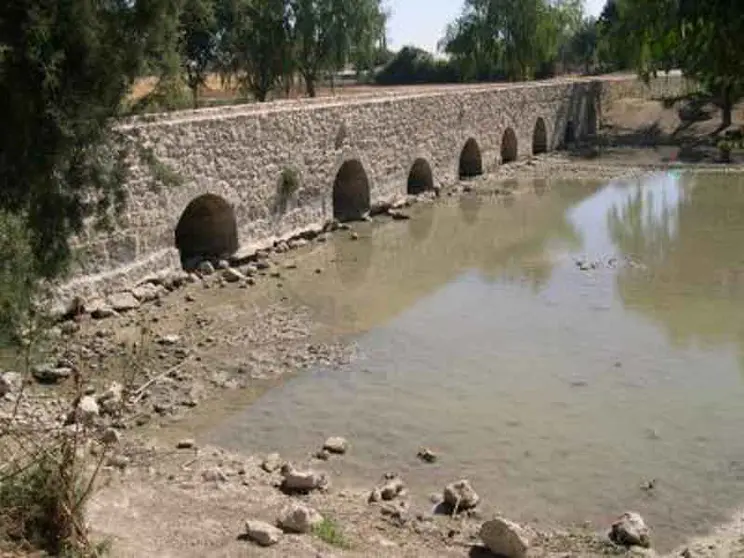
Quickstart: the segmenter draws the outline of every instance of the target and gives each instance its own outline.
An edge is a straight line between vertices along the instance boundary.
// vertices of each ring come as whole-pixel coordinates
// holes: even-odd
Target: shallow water
[[[626,509],[640,511],[654,528],[656,542],[662,549],[722,521],[744,500],[744,255],[744,180],[736,175],[667,173],[611,184],[534,184],[532,192],[506,200],[471,196],[416,211],[412,221],[362,228],[356,243],[341,235],[317,255],[322,275],[298,274],[285,280],[288,295],[313,309],[319,319],[358,342],[360,356],[345,368],[315,370],[292,379],[270,391],[209,434],[213,442],[248,452],[280,451],[289,457],[304,457],[329,435],[346,435],[354,447],[339,467],[350,484],[361,478],[371,485],[385,470],[400,471],[421,502],[452,479],[469,478],[490,507],[516,519],[551,524],[592,523],[599,528]],[[435,465],[420,464],[415,456],[419,446],[430,446],[442,456]],[[658,479],[653,492],[641,491],[641,482]],[[597,260],[598,267],[576,265]]]

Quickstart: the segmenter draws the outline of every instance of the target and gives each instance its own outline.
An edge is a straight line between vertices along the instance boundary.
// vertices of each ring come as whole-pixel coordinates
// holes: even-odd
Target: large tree
[[[217,22],[215,12],[216,7],[213,0],[183,0],[179,18],[180,26],[180,49],[186,82],[192,94],[194,108],[198,108],[198,89],[206,83],[207,72],[216,56],[217,38]]]
[[[374,46],[383,41],[386,17],[379,0],[290,0],[293,26],[294,54],[297,69],[305,82],[307,94],[313,98],[316,94],[317,83],[324,73],[343,68],[345,64],[355,61],[359,64],[367,63],[373,58]]]
[[[722,110],[722,121],[724,126],[730,126],[733,105],[744,93],[744,3],[732,0],[707,0],[703,2],[695,0],[615,0],[616,24],[622,33],[614,32],[617,43],[615,50],[625,49],[631,54],[633,63],[641,75],[647,76],[659,71],[678,67],[688,76],[697,80],[719,99]]]
[[[72,235],[81,231],[89,215],[106,216],[123,202],[123,153],[109,145],[112,118],[116,115],[134,80],[139,74],[147,52],[161,40],[165,14],[171,6],[168,0],[7,0],[0,3],[0,178],[0,209],[22,217],[28,228],[35,270],[43,276],[51,277],[65,270],[71,251],[69,242]]]

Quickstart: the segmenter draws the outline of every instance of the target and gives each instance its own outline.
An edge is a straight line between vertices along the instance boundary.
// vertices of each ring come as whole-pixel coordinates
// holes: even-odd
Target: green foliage
[[[36,291],[36,278],[31,240],[26,221],[22,216],[0,210],[0,346],[19,343],[19,333],[26,325],[33,310],[32,301]]]
[[[602,24],[604,37],[609,46],[607,50],[616,54],[625,49],[631,64],[642,76],[647,77],[661,71],[678,68],[697,81],[718,99],[721,106],[724,127],[730,125],[732,105],[744,94],[744,4],[727,0],[713,0],[706,2],[687,0],[614,0]]]
[[[120,0],[103,3],[78,0],[58,2],[48,0],[39,2],[0,2],[0,42],[3,46],[0,69],[0,208],[23,218],[28,226],[34,269],[44,277],[51,277],[65,271],[70,258],[69,238],[81,231],[87,218],[104,215],[122,205],[121,187],[125,176],[124,154],[109,141],[111,120],[116,115],[134,80],[142,68],[146,53],[158,43],[167,0]]]
[[[183,182],[183,177],[175,171],[168,165],[162,162],[157,156],[151,147],[146,147],[141,145],[137,145],[137,150],[141,159],[147,166],[153,176],[154,182],[153,187],[157,189],[160,185],[171,186],[180,186]]]
[[[213,61],[216,53],[217,33],[217,21],[215,15],[215,7],[212,0],[183,0],[183,6],[180,13],[180,52],[186,76],[186,82],[192,93],[194,109],[198,107],[198,88],[206,83],[207,70]]]
[[[339,525],[334,521],[325,517],[322,522],[321,522],[313,528],[313,533],[316,537],[330,545],[343,549],[349,549],[351,546]]]
[[[74,455],[76,445],[69,439],[41,449],[29,463],[13,463],[11,467],[5,469],[0,482],[0,537],[6,540],[29,544],[54,556],[85,556],[91,558],[102,555],[103,547],[89,544],[84,519],[84,505],[90,490],[90,480],[82,473],[81,464]]]
[[[591,42],[577,43],[575,36],[591,23],[584,23],[581,0],[561,0],[553,2],[546,0],[466,0],[461,16],[449,26],[439,47],[449,55],[463,80],[488,80],[503,77],[513,80],[523,80],[552,75],[561,67],[565,69],[579,59],[583,62],[593,54],[575,52],[579,47],[590,48]]]
[[[402,48],[390,62],[376,75],[376,82],[381,85],[413,84],[422,83],[442,83],[459,81],[459,76],[453,65],[447,61],[437,60],[429,53],[415,47],[406,46]]]

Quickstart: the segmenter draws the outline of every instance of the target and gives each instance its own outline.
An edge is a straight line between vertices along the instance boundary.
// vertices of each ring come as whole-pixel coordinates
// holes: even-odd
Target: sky
[[[444,34],[446,26],[458,16],[464,3],[460,0],[386,0],[386,4],[392,12],[388,26],[389,46],[394,49],[409,45],[414,45],[434,53],[438,41]],[[605,0],[585,0],[585,11],[590,15],[598,16],[605,4]]]

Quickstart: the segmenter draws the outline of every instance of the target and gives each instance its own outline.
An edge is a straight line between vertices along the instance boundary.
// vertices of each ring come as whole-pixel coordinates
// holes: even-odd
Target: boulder
[[[507,558],[525,558],[530,545],[528,534],[520,525],[504,518],[498,517],[486,522],[481,526],[479,534],[485,545],[493,554]]]
[[[650,530],[641,515],[636,512],[626,512],[613,523],[609,537],[616,544],[628,547],[635,546],[646,548],[650,548]]]
[[[237,269],[229,267],[222,272],[222,276],[225,281],[229,283],[234,283],[239,282],[246,279],[245,275]]]
[[[384,484],[379,490],[381,499],[388,501],[393,499],[399,495],[405,488],[405,484],[401,478],[397,476],[389,476]]]
[[[206,276],[211,275],[215,272],[215,269],[211,262],[207,261],[203,261],[198,264],[196,269],[200,275]]]
[[[328,487],[329,482],[327,478],[324,474],[311,471],[297,471],[290,465],[284,465],[282,470],[283,480],[281,487],[287,492],[308,492],[314,490],[324,489]]]
[[[202,473],[202,479],[206,482],[220,483],[228,480],[224,472],[218,467],[215,467],[204,470]]]
[[[252,541],[262,546],[270,546],[278,543],[283,533],[280,529],[263,521],[253,520],[247,520],[245,523],[247,537]]]
[[[443,492],[443,498],[445,503],[454,509],[455,512],[462,511],[474,508],[478,504],[480,499],[478,495],[467,480],[461,480],[446,486]]]
[[[268,473],[272,473],[280,469],[284,463],[282,459],[278,453],[272,453],[267,456],[263,461],[261,465],[262,469]]]
[[[324,442],[323,449],[331,453],[338,454],[343,454],[347,452],[348,448],[348,443],[346,439],[342,437],[330,437]]]
[[[6,372],[0,375],[0,397],[1,397],[9,393],[14,393],[20,391],[23,383],[22,377],[19,373],[13,372]]]
[[[123,395],[124,389],[123,385],[118,382],[114,381],[107,390],[97,397],[97,402],[103,411],[110,414],[119,411],[123,404]]]
[[[92,301],[86,302],[84,306],[85,312],[91,315],[92,318],[97,319],[103,319],[117,315],[112,307],[103,299],[95,299]]]
[[[131,292],[119,292],[108,297],[108,304],[115,312],[125,312],[136,309],[141,305]]]
[[[73,372],[71,368],[65,367],[58,367],[48,363],[33,366],[32,371],[32,375],[39,383],[48,384],[55,384],[68,378]]]
[[[91,424],[99,415],[99,407],[94,397],[90,396],[83,396],[79,401],[74,413],[74,422],[85,424]]]
[[[160,289],[157,285],[148,282],[137,286],[132,289],[132,296],[140,302],[146,302],[154,300],[158,298],[160,294]]]
[[[323,521],[322,515],[314,509],[301,503],[292,503],[284,508],[281,512],[278,521],[279,526],[286,532],[297,533],[309,533],[312,529]]]

